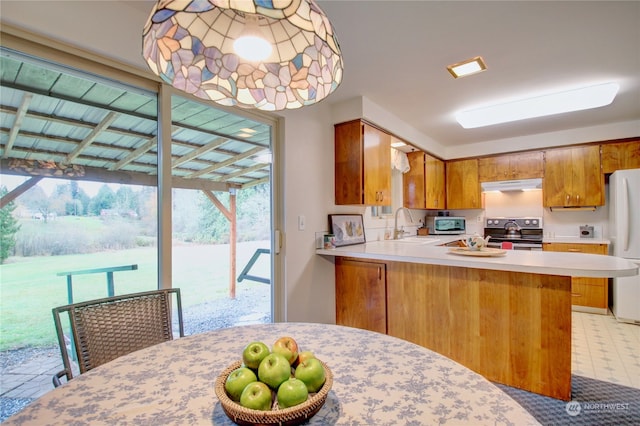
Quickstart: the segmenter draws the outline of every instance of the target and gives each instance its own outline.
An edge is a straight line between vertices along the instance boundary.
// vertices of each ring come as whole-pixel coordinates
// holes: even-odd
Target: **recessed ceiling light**
[[[486,65],[481,57],[479,56],[473,58],[459,63],[453,64],[448,66],[447,69],[453,76],[455,78],[463,77],[480,72],[486,70]]]
[[[391,143],[391,147],[392,147],[396,148],[401,147],[406,145],[406,143],[399,141]]]
[[[456,113],[456,120],[465,128],[474,128],[531,118],[601,107],[611,104],[619,89],[619,85],[614,82],[585,87],[534,97]]]
[[[236,135],[239,137],[246,138],[253,136],[252,134],[246,133],[240,133]]]
[[[253,134],[258,132],[257,131],[253,129],[249,128],[243,128],[239,130],[242,132],[247,133]]]

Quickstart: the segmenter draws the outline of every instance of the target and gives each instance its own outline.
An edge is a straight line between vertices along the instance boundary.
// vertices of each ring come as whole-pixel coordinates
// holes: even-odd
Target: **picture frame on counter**
[[[329,222],[331,234],[335,235],[335,247],[359,244],[364,244],[366,240],[362,214],[329,214]]]

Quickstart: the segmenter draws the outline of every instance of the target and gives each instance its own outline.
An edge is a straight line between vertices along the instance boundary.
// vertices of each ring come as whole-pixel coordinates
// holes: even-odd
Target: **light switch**
[[[299,231],[303,231],[305,229],[306,223],[306,219],[304,215],[299,215],[298,218],[298,229]]]

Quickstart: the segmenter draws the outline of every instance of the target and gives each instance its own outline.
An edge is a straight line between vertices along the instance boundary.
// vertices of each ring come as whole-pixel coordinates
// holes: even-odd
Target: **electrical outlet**
[[[306,219],[304,215],[299,215],[298,218],[298,230],[301,231],[305,230],[306,223]]]
[[[477,216],[477,222],[480,223],[482,222],[482,216]]]

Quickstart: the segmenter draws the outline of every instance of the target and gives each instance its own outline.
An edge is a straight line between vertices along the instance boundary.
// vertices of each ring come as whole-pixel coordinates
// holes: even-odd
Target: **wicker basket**
[[[326,380],[321,389],[316,394],[310,394],[308,399],[304,403],[291,407],[283,409],[279,409],[276,402],[276,407],[270,411],[263,411],[246,408],[235,402],[229,398],[225,390],[225,382],[230,373],[237,369],[243,364],[240,360],[232,364],[219,375],[215,383],[215,392],[226,415],[234,422],[239,425],[246,425],[250,426],[259,425],[298,425],[306,421],[316,414],[324,404],[333,383],[333,376],[331,371],[324,362],[321,361],[325,371]]]

